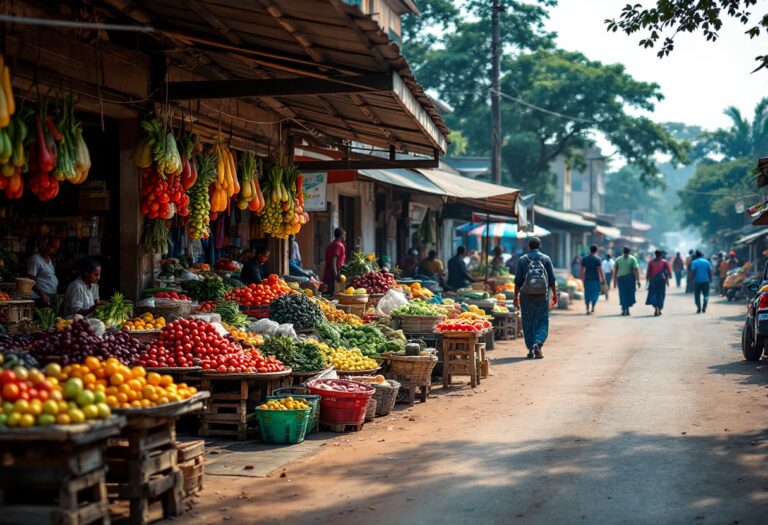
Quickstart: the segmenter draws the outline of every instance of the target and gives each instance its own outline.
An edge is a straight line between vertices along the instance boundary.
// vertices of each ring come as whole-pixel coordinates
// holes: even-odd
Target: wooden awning
[[[329,144],[353,141],[387,149],[432,156],[445,151],[449,131],[434,106],[418,83],[398,48],[371,17],[341,0],[257,0],[246,2],[237,0],[99,0],[115,20],[151,26],[162,41],[169,60],[203,77],[200,81],[167,84],[166,98],[239,98],[251,100],[280,114],[295,133],[304,134],[311,140],[324,137]]]

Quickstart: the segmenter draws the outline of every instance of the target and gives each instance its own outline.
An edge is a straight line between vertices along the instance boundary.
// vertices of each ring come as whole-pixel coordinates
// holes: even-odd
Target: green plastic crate
[[[267,401],[277,399],[292,397],[293,399],[306,401],[311,406],[310,421],[307,429],[307,433],[311,433],[319,431],[320,396],[312,394],[298,394],[284,393],[280,392],[281,389],[276,389],[273,393],[273,395],[267,396]],[[290,388],[296,388],[294,387],[287,387],[286,390]]]
[[[262,441],[271,444],[292,444],[301,443],[305,438],[310,420],[311,407],[303,410],[274,410],[256,409]]]

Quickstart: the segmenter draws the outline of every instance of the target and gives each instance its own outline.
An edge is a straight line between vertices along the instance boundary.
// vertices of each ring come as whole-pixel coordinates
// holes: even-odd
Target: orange
[[[123,392],[119,392],[115,397],[121,405],[127,403],[128,399],[128,398],[127,394]]]
[[[130,390],[139,391],[143,388],[140,382],[136,379],[131,379],[127,381],[127,385],[132,389]]]
[[[173,377],[169,375],[162,375],[160,384],[165,387],[169,386],[169,385],[173,384]]]
[[[118,391],[126,394],[131,391],[131,387],[126,383],[122,383],[118,388]]]
[[[93,356],[90,356],[86,358],[84,363],[89,370],[94,371],[101,367],[101,361],[97,358]]]
[[[118,388],[115,386],[110,386],[106,388],[105,393],[108,395],[113,395],[113,396],[118,393]]]
[[[143,367],[139,366],[136,366],[131,369],[132,377],[136,378],[145,377],[146,375],[146,371]]]
[[[161,375],[155,372],[151,372],[147,374],[147,382],[151,385],[152,385],[156,386],[160,384],[161,380]]]
[[[119,402],[116,396],[112,395],[108,395],[110,396],[107,396],[106,401],[107,405],[113,408],[117,406],[118,406]]]
[[[140,393],[136,391],[132,390],[127,393],[127,397],[130,402],[132,402],[138,400],[140,396]]]
[[[106,376],[106,372],[104,368],[100,368],[96,370],[95,369],[94,373],[97,378],[97,379],[101,380],[105,378]]]
[[[135,400],[130,403],[130,405],[131,407],[140,408],[142,407],[141,401],[137,400]]]
[[[114,386],[122,386],[125,380],[124,376],[120,373],[117,373],[117,372],[110,376],[110,384]]]
[[[156,391],[155,387],[151,385],[146,385],[142,390],[142,396],[146,398],[151,398],[156,395]]]
[[[96,375],[92,373],[88,373],[84,375],[82,379],[84,384],[95,384],[97,380]]]

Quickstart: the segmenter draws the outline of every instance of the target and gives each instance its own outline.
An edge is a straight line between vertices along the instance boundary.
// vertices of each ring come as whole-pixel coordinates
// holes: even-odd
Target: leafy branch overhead
[[[702,31],[707,41],[716,41],[725,20],[729,17],[735,19],[743,25],[750,26],[745,33],[751,38],[756,38],[763,32],[768,31],[768,14],[763,14],[757,23],[750,23],[753,14],[748,9],[757,5],[758,0],[711,0],[705,1],[683,0],[658,0],[656,7],[646,9],[640,4],[627,4],[622,10],[618,18],[605,20],[609,31],[616,32],[620,30],[630,35],[644,31],[644,36],[639,40],[639,45],[645,48],[653,48],[660,44],[657,54],[660,58],[668,55],[674,50],[676,34]],[[768,66],[768,54],[755,57],[759,64],[755,71]]]

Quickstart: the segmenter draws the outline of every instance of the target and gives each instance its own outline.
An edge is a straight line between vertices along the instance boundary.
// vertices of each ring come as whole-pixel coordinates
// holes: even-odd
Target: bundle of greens
[[[386,344],[386,339],[378,328],[371,325],[354,326],[343,324],[335,326],[340,334],[340,346],[348,348],[359,348],[364,355],[369,357],[380,354],[379,346]]]
[[[115,292],[115,294],[105,303],[96,307],[91,316],[103,322],[106,327],[112,327],[121,326],[127,320],[132,317],[133,311],[133,303],[125,299],[123,294],[119,292]]]
[[[431,317],[444,316],[446,311],[440,306],[435,304],[431,304],[419,299],[418,299],[401,306],[391,311],[389,315],[394,315],[429,316]]]
[[[193,280],[181,282],[181,286],[189,296],[198,301],[217,301],[223,299],[229,288],[219,276],[212,275],[198,281]]]
[[[222,301],[211,311],[220,315],[223,323],[240,328],[245,327],[248,323],[248,317],[240,311],[238,304],[232,301]]]
[[[321,350],[315,345],[300,341],[295,341],[289,337],[281,336],[273,336],[267,338],[264,343],[260,348],[262,352],[268,355],[273,355],[286,366],[297,372],[312,372],[324,369],[326,365]]]

